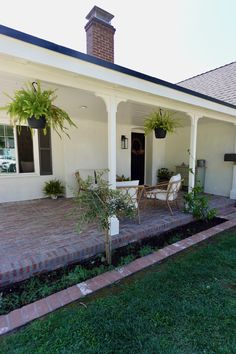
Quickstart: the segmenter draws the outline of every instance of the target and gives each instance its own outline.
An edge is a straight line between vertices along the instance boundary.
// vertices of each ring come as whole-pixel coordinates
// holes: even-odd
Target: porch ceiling
[[[128,124],[138,126],[142,126],[144,125],[144,121],[147,115],[151,112],[160,108],[165,109],[165,107],[161,106],[156,106],[135,102],[122,102],[124,103],[120,103],[118,110],[118,117],[117,119],[118,123],[124,124]],[[174,117],[180,119],[181,119],[181,126],[190,125],[190,119],[184,113],[168,109],[169,112],[172,112]]]
[[[84,90],[42,81],[43,88],[57,89],[57,104],[68,112],[75,120],[90,119],[103,122],[107,121],[107,114],[105,109],[105,105],[102,99],[98,97],[92,92]],[[143,126],[145,117],[152,111],[159,109],[159,106],[148,105],[143,103],[127,101],[119,104],[117,115],[117,124],[129,124],[135,126]],[[0,71],[1,81],[0,102],[0,106],[2,106],[9,102],[9,98],[4,93],[11,95],[13,95],[14,91],[23,87],[26,82],[35,81],[36,77],[29,78],[13,74],[6,73]],[[182,112],[172,111],[175,115],[176,118],[187,118]],[[189,119],[183,119],[183,125],[189,125]],[[0,116],[5,117],[4,111],[0,111]]]

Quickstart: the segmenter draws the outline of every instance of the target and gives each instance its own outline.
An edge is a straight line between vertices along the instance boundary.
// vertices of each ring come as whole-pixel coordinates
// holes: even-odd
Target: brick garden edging
[[[233,219],[182,240],[163,248],[151,254],[136,260],[120,268],[107,272],[85,281],[53,294],[47,297],[24,306],[5,315],[0,315],[0,335],[5,334],[17,329],[22,326],[49,313],[85,296],[93,293],[124,278],[133,274],[167,258],[184,250],[236,225],[236,219]]]

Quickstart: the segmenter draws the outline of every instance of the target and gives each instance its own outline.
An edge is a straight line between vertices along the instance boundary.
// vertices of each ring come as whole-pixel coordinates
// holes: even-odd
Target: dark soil
[[[119,248],[113,251],[112,256],[112,265],[115,267],[119,265],[122,258],[132,255],[135,259],[140,257],[139,252],[143,247],[148,246],[152,247],[154,249],[159,249],[183,239],[191,236],[192,235],[222,223],[226,221],[226,219],[216,217],[208,221],[199,220],[183,225],[162,233],[156,236],[150,237]],[[34,276],[21,282],[6,286],[7,287],[0,288],[0,291],[5,295],[9,293],[20,293],[25,288],[25,284],[34,278],[42,281],[50,279],[50,283],[56,281],[66,274],[73,270],[76,266],[80,265],[84,268],[90,270],[96,267],[103,266],[107,266],[105,260],[105,254],[100,254],[84,261],[77,263],[71,264],[53,271],[41,273]]]
[[[132,254],[136,255],[141,248],[145,246],[149,246],[155,248],[162,248],[178,241],[184,239],[202,231],[203,231],[227,221],[228,220],[221,218],[215,217],[208,221],[199,220],[195,221],[189,223],[175,228],[155,236],[146,238],[137,242],[125,246],[113,251],[112,257],[112,261],[113,265],[117,266],[119,264],[120,258]]]

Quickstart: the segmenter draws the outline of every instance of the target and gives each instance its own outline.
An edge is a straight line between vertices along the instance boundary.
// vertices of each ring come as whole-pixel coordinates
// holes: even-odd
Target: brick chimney
[[[111,21],[114,16],[106,11],[96,6],[95,5],[86,17],[88,21],[85,27],[87,38],[87,54],[94,56],[107,61],[114,62],[114,38],[115,28],[111,25]]]

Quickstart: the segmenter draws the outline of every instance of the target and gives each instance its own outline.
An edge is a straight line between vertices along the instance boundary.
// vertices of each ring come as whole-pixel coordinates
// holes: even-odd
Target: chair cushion
[[[169,181],[169,183],[180,181],[181,181],[181,175],[179,174],[172,176]]]
[[[168,199],[171,200],[175,200],[177,197],[181,184],[181,175],[179,174],[172,176],[169,181],[169,184],[167,189],[169,193],[169,195]],[[180,183],[175,183],[175,182],[179,182]]]
[[[181,183],[181,176],[182,175],[179,174],[175,175],[170,178],[167,190],[159,189],[153,189],[153,190],[146,193],[146,197],[149,199],[155,199],[164,201],[167,200],[167,195],[169,201],[173,201],[177,198],[179,189],[180,189]]]
[[[139,180],[132,180],[130,181],[120,181],[116,182],[116,186],[119,187],[123,187],[138,186],[139,184]]]
[[[166,190],[158,189],[154,189],[150,192],[148,192],[147,191],[146,196],[148,199],[153,199],[166,200],[167,195],[167,191]]]

